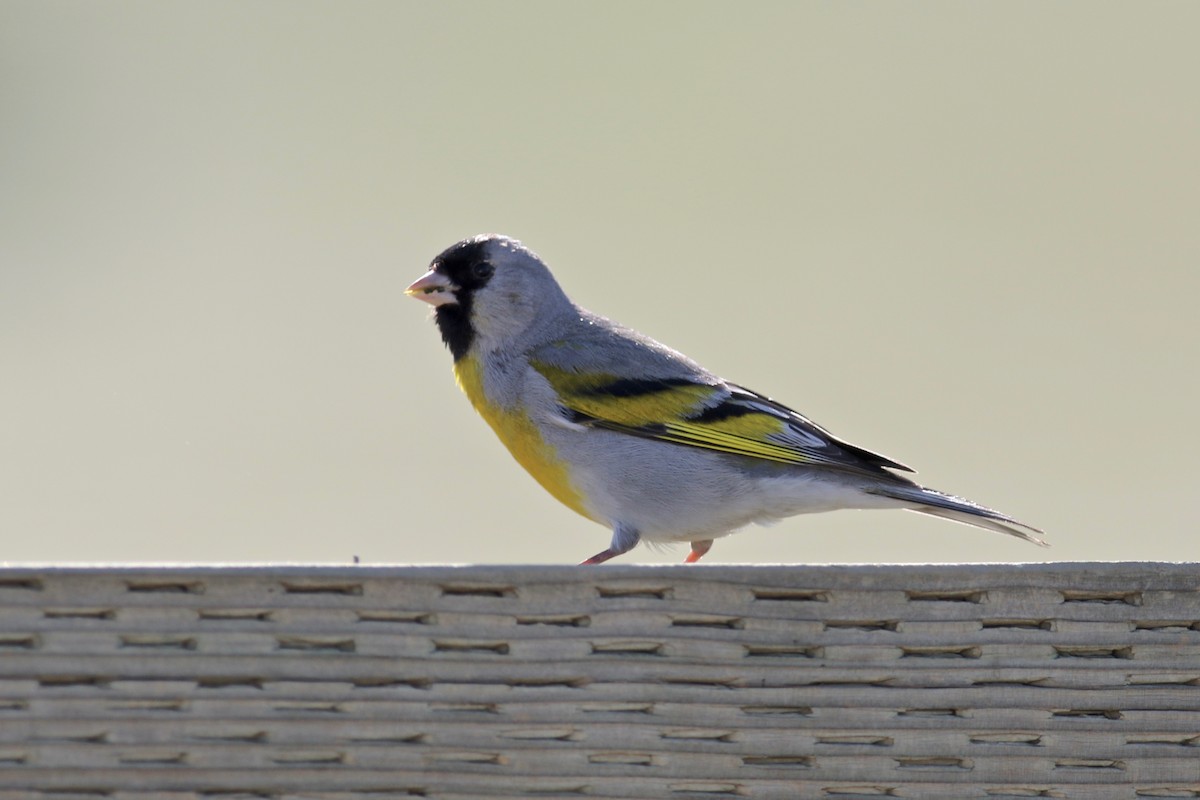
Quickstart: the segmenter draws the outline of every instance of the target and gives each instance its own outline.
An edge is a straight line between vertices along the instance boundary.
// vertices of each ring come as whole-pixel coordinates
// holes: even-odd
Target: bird
[[[457,384],[515,459],[549,493],[573,511],[612,530],[609,547],[580,563],[599,564],[630,551],[639,544],[690,543],[685,563],[695,563],[711,549],[713,541],[753,523],[766,525],[794,515],[843,509],[905,509],[1007,534],[1044,546],[1039,529],[972,501],[922,486],[904,475],[914,471],[903,463],[840,439],[802,414],[764,395],[717,376],[682,353],[577,304],[566,294],[544,261],[518,240],[498,234],[482,234],[459,241],[436,256],[425,273],[405,289],[407,295],[431,305],[436,326],[451,355]]]

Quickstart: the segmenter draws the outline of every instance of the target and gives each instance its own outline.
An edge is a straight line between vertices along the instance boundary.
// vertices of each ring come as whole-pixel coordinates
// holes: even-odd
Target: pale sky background
[[[1200,412],[1200,4],[1187,2],[822,3],[604,2],[75,2],[2,0],[0,21],[0,561],[363,562],[575,562],[605,547],[610,533],[560,506],[517,466],[460,394],[427,308],[401,294],[444,246],[481,231],[507,232],[541,253],[576,300],[685,352],[720,374],[799,409],[844,438],[914,465],[927,485],[968,496],[1046,529],[1052,550],[906,512],[848,512],[802,517],[719,541],[706,562],[955,561],[1135,559],[1200,560],[1196,413]],[[638,549],[623,562],[675,562],[686,552]]]

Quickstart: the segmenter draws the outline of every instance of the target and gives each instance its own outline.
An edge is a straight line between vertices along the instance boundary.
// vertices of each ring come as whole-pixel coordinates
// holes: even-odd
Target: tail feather
[[[909,510],[1017,537],[1043,547],[1049,546],[1038,534],[1045,533],[1039,529],[987,507],[965,499],[915,485],[881,485],[865,490],[871,494],[887,497],[906,503]]]

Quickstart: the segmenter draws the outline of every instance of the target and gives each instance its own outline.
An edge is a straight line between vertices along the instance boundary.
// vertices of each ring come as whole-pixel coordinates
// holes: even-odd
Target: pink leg
[[[627,552],[635,547],[641,536],[634,530],[618,524],[614,529],[612,540],[609,548],[583,561],[580,565],[590,565],[603,563],[617,556]]]
[[[713,544],[713,540],[703,540],[691,542],[691,549],[688,555],[685,559],[685,563],[694,563],[701,559],[711,548]]]
[[[603,563],[621,554],[609,548],[581,562],[580,565],[591,565]]]

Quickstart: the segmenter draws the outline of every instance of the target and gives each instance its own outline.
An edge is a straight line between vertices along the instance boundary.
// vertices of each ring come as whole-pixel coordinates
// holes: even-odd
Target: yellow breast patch
[[[455,363],[454,369],[457,382],[476,410],[491,427],[516,460],[541,486],[562,503],[586,518],[595,519],[586,509],[582,496],[571,481],[567,465],[557,457],[555,449],[545,441],[529,416],[521,411],[501,408],[489,402],[484,392],[480,364],[475,356],[466,356]]]

